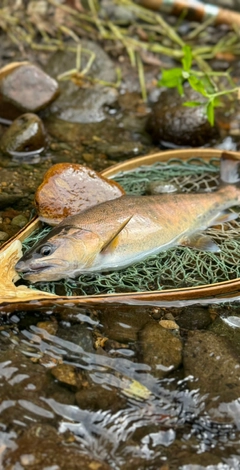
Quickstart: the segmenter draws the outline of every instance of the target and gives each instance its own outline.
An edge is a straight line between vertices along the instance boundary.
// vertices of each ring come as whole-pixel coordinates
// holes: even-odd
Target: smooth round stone
[[[196,147],[204,145],[219,135],[218,129],[214,126],[211,126],[207,119],[204,104],[202,106],[190,107],[182,105],[187,101],[193,101],[204,102],[206,98],[190,88],[186,87],[184,90],[184,96],[180,96],[177,90],[173,89],[169,89],[161,93],[160,97],[153,107],[146,124],[146,130],[151,136],[154,143],[158,145],[163,142],[174,144],[177,146],[185,146]]]
[[[141,356],[142,362],[149,365],[151,367],[153,375],[159,378],[166,377],[171,371],[176,369],[181,365],[182,359],[182,351],[183,347],[180,339],[172,334],[169,329],[164,328],[156,322],[149,322],[139,333]]]
[[[5,231],[0,231],[0,242],[6,241],[9,237],[8,233],[4,232]]]
[[[56,99],[59,94],[59,87],[57,81],[49,76],[42,70],[34,64],[24,61],[26,62],[13,62],[0,69],[0,117],[8,119],[14,119],[24,112],[36,112],[44,108]]]
[[[181,313],[181,314],[175,318],[180,328],[190,330],[195,330],[206,329],[212,322],[211,316],[209,310],[203,307],[199,306],[191,306],[186,308]]]
[[[146,194],[150,194],[154,195],[168,193],[181,192],[180,186],[177,185],[177,184],[159,180],[160,181],[153,181],[149,183],[148,184],[146,188]]]
[[[40,220],[41,220],[51,225],[55,225],[59,223],[68,216],[76,214],[90,207],[105,201],[117,198],[125,194],[125,192],[118,183],[103,177],[101,174],[79,164],[60,163],[51,167],[45,175],[43,182],[39,187],[35,196],[35,203]]]
[[[20,215],[15,216],[12,220],[12,222],[11,220],[12,225],[16,225],[20,227],[21,228],[25,226],[27,224],[28,220],[25,216],[20,214]]]
[[[73,366],[66,364],[61,364],[54,367],[51,370],[52,375],[59,381],[66,384],[76,386],[77,384],[77,379],[75,369]]]
[[[45,129],[43,123],[39,117],[35,114],[31,113],[27,113],[18,117],[10,126],[5,132],[2,137],[0,142],[0,146],[3,153],[9,156],[14,156],[20,153],[24,153],[42,149],[46,146],[47,141]]]

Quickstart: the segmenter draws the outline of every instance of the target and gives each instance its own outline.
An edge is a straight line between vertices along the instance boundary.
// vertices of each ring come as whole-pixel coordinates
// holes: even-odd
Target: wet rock
[[[206,145],[219,134],[216,127],[212,127],[208,122],[204,106],[190,107],[182,106],[185,101],[197,101],[204,102],[205,98],[201,95],[190,88],[185,88],[183,97],[179,95],[178,91],[174,89],[170,89],[161,93],[159,99],[153,108],[146,125],[146,129],[152,137],[153,142],[156,144],[163,142],[168,142],[177,145],[194,147]]]
[[[182,439],[176,438],[172,445],[168,446],[166,450],[167,457],[166,461],[169,466],[168,470],[229,470],[228,465],[224,468],[223,460],[221,452],[218,448],[215,447],[213,452],[209,451],[209,447],[206,445],[207,441],[207,436],[212,434],[208,426],[205,432],[206,432],[205,437],[202,437],[203,449],[201,453],[196,452],[196,449],[199,448],[199,439],[196,438],[196,435],[188,435],[187,446]],[[221,438],[219,435],[218,437],[219,441]],[[230,470],[235,470],[234,467]]]
[[[5,132],[2,137],[0,143],[0,147],[3,153],[9,156],[14,156],[20,152],[30,152],[36,150],[36,151],[44,148],[47,142],[46,138],[46,134],[42,120],[36,115],[32,113],[27,113],[18,117],[10,126]]]
[[[139,142],[132,142],[116,143],[112,144],[108,142],[107,144],[107,142],[103,144],[100,143],[98,146],[99,151],[107,155],[109,159],[117,160],[136,157],[137,156],[142,153],[143,153],[143,145]]]
[[[108,340],[107,338],[103,338],[104,343],[102,347],[107,354],[112,357],[125,357],[132,358],[135,354],[135,352],[126,344],[117,342],[112,340]],[[95,342],[95,346],[96,348],[96,344]]]
[[[212,321],[210,313],[207,308],[195,306],[190,306],[192,307],[187,308],[179,315],[175,317],[175,319],[180,328],[190,330],[202,329],[206,329],[211,323]]]
[[[11,223],[12,225],[16,225],[21,228],[25,226],[26,225],[28,221],[27,217],[23,216],[25,215],[20,214],[16,216],[12,219]]]
[[[151,366],[153,374],[160,378],[168,375],[170,371],[176,369],[181,365],[182,359],[182,343],[180,339],[172,334],[172,333],[155,322],[149,322],[142,330],[139,335],[140,339],[140,349],[142,358],[142,362]]]
[[[54,100],[58,96],[59,92],[58,83],[38,67],[30,62],[13,62],[0,69],[0,116],[7,119],[14,119],[24,112],[36,112],[44,108]]]
[[[44,178],[43,182],[36,191],[35,202],[40,219],[45,222],[51,225],[56,225],[68,216],[76,214],[85,209],[104,201],[114,199],[121,196],[125,193],[118,183],[104,178],[101,174],[79,164],[60,163],[55,165],[49,169]]]
[[[116,82],[116,76],[115,65],[101,47],[95,43],[87,40],[81,40],[82,51],[87,50],[89,53],[82,53],[82,71],[86,66],[92,52],[94,59],[88,74],[74,78],[74,82],[69,78],[68,80],[60,81],[61,94],[57,101],[51,106],[51,110],[57,117],[70,122],[88,123],[102,121],[106,116],[104,108],[106,105],[110,105],[115,102],[118,96],[117,90],[113,87],[104,85],[104,81],[110,84]],[[47,68],[50,75],[57,77],[76,67],[76,53],[68,51],[59,51],[52,56]],[[87,81],[88,75],[95,81]],[[83,86],[85,82],[88,86]],[[97,81],[101,80],[101,84]]]
[[[78,406],[82,409],[87,409],[95,411],[104,410],[111,410],[111,413],[115,413],[120,410],[123,409],[126,404],[126,398],[120,397],[118,392],[114,389],[108,390],[100,386],[94,385],[89,388],[83,389],[77,392],[75,396]]]
[[[109,339],[122,343],[126,343],[133,342],[137,341],[139,331],[149,320],[149,314],[146,309],[140,312],[138,308],[119,305],[117,306],[107,306],[101,309],[98,314],[101,326],[101,332]]]
[[[164,320],[160,320],[159,324],[164,328],[172,330],[177,329],[179,329],[179,326],[175,321],[171,320],[166,320],[162,319]]]
[[[51,335],[56,335],[58,328],[58,323],[53,321],[46,321],[42,322],[38,322],[37,325],[38,328],[41,328]]]
[[[181,192],[180,186],[179,186],[175,183],[168,182],[163,180],[162,181],[158,180],[160,181],[153,181],[147,184],[145,192],[147,193],[145,194],[150,194],[154,195],[166,193]]]
[[[65,384],[75,386],[77,385],[77,375],[74,367],[70,365],[64,364],[62,364],[52,368],[51,371],[52,375],[59,381]]]
[[[0,242],[6,241],[9,237],[8,233],[3,231],[0,231]]]
[[[240,329],[238,328],[231,327],[227,322],[225,322],[223,318],[217,318],[212,324],[209,328],[209,330],[218,335],[224,338],[231,343],[231,345],[238,354],[240,355]],[[240,316],[237,317],[240,319]]]
[[[92,332],[90,328],[87,324],[75,324],[74,329],[72,328],[67,328],[59,327],[58,333],[58,337],[59,337],[63,340],[62,347],[64,347],[64,340],[69,341],[76,344],[76,345],[81,347],[83,351],[81,352],[86,353],[95,353],[94,346],[93,348],[93,343]],[[66,349],[68,346],[68,344],[66,344]]]
[[[14,468],[34,470],[42,470],[48,468],[54,470],[61,469],[76,470],[80,467],[85,470],[110,470],[109,465],[86,454],[86,452],[81,453],[78,446],[74,445],[75,438],[69,434],[59,434],[53,426],[38,423],[29,427],[16,441],[17,446],[5,453],[3,464],[5,470],[13,470]]]
[[[28,423],[36,418],[35,410],[39,407],[38,414],[38,419],[41,415],[41,420],[49,419],[48,412],[44,403],[41,399],[45,394],[52,380],[51,376],[47,376],[45,368],[40,365],[32,362],[29,358],[24,356],[23,352],[28,351],[28,346],[22,344],[18,347],[17,338],[13,333],[12,338],[12,344],[13,350],[10,346],[6,351],[3,350],[4,346],[4,336],[1,335],[0,368],[1,396],[10,400],[9,405],[1,413],[1,418],[7,427],[9,426],[13,429],[17,429],[19,425],[19,421],[23,422],[25,418]],[[28,406],[31,402],[31,407]]]
[[[206,398],[207,408],[216,408],[218,404],[223,402],[228,403],[239,398],[240,394],[240,377],[239,373],[240,363],[238,354],[226,339],[210,331],[194,331],[189,335],[184,348],[183,358],[185,377],[192,375],[196,380],[188,385],[194,389],[199,389],[201,394],[206,394]]]
[[[13,204],[17,203],[20,199],[24,197],[24,193],[20,192],[13,195],[13,194],[4,193],[0,193],[0,206],[1,208],[8,207]]]
[[[14,235],[19,231],[19,227],[15,225],[13,225],[9,223],[0,223],[0,231],[5,232],[8,234],[8,238],[9,238]]]
[[[126,7],[119,5],[114,5],[111,0],[103,0],[100,7],[99,16],[104,19],[114,21],[112,22],[117,22],[117,24],[126,25],[135,21],[136,21],[136,15]]]

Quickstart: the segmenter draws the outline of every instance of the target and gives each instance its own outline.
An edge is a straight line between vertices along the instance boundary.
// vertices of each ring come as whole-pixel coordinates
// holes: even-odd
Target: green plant
[[[197,106],[204,106],[208,120],[212,126],[214,125],[215,115],[215,108],[222,105],[220,98],[224,95],[228,95],[235,93],[239,93],[240,88],[234,87],[220,90],[217,82],[220,77],[226,77],[231,85],[232,83],[229,72],[215,72],[211,70],[205,71],[196,70],[192,68],[193,56],[191,46],[185,45],[182,47],[183,55],[181,60],[182,66],[162,71],[162,76],[158,83],[158,86],[164,86],[170,88],[177,88],[181,96],[185,95],[183,86],[185,82],[188,82],[192,89],[198,92],[207,99],[204,101],[185,101],[184,106],[194,107]]]

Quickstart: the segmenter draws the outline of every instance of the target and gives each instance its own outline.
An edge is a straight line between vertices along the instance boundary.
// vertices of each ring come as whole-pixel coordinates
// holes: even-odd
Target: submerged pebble
[[[180,328],[188,330],[205,329],[210,325],[212,321],[211,316],[209,310],[203,307],[197,306],[193,306],[186,308],[175,318]]]
[[[44,108],[57,98],[59,91],[58,82],[52,78],[34,64],[27,62],[13,62],[0,69],[0,117],[8,119],[13,119],[25,112],[36,112]]]
[[[14,156],[20,152],[26,152],[37,151],[45,148],[47,141],[46,134],[42,120],[35,114],[31,113],[27,113],[20,116],[16,119],[13,122],[3,135],[0,142],[0,147],[3,153],[9,156]]]
[[[3,460],[3,467],[6,470],[13,470],[13,468],[27,468],[37,470],[49,469],[54,470],[62,469],[75,470],[79,468],[87,470],[109,470],[112,468],[106,463],[94,456],[88,455],[85,450],[81,451],[78,446],[74,445],[75,438],[69,433],[68,439],[66,439],[66,433],[60,433],[52,426],[48,424],[35,423],[29,426],[27,430],[23,428],[23,431],[16,440],[16,444],[9,446]]]
[[[235,324],[240,321],[239,320],[240,317],[235,316],[228,316],[222,315],[222,316],[216,319],[212,324],[209,329],[216,334],[224,338],[230,342],[235,351],[239,354],[240,354],[240,330],[236,326],[232,324],[234,318],[234,322]]]
[[[54,367],[51,370],[52,375],[60,382],[68,385],[75,386],[77,385],[77,375],[74,367],[70,365],[66,364],[61,364]]]
[[[146,324],[140,333],[140,348],[143,362],[152,367],[152,372],[156,377],[161,378],[166,376],[173,370],[178,368],[182,361],[182,343],[180,339],[172,334],[169,330],[161,326],[154,321]]]
[[[223,415],[218,407],[223,403],[229,403],[234,400],[238,400],[240,395],[240,384],[239,369],[240,365],[238,353],[234,349],[229,341],[225,338],[217,335],[211,331],[192,331],[189,335],[184,348],[183,359],[184,369],[186,377],[193,376],[195,380],[189,383],[190,389],[199,389],[201,394],[206,394],[205,402],[206,408],[216,420],[229,420],[230,417],[224,411]]]
[[[122,409],[126,406],[126,400],[124,397],[120,397],[119,391],[115,388],[104,389],[98,385],[93,385],[78,391],[75,396],[76,401],[79,407],[84,409],[88,409],[96,411],[103,410],[111,410],[112,413],[116,412]]]
[[[9,237],[8,233],[3,231],[0,231],[0,242],[2,242],[6,241]]]
[[[21,228],[25,226],[27,224],[28,220],[24,215],[20,214],[16,216],[12,219],[11,224],[16,225]]]

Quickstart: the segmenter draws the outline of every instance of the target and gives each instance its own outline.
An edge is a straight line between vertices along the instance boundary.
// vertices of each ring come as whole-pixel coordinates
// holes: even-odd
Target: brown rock
[[[182,344],[180,339],[172,334],[172,333],[155,322],[149,322],[140,333],[140,345],[142,357],[142,362],[151,366],[153,374],[160,378],[167,376],[171,371],[178,368],[182,361]]]
[[[239,357],[238,353],[227,339],[210,331],[192,331],[185,345],[183,356],[184,372],[186,377],[193,376],[195,380],[189,383],[190,389],[199,389],[200,393],[205,396],[205,400],[206,408],[215,419],[228,420],[232,415],[231,408],[227,411],[223,404],[231,403],[234,411],[233,401],[239,399],[240,394]]]
[[[149,314],[148,310],[143,308],[142,307],[141,311],[139,306],[117,305],[106,305],[98,312],[98,316],[100,321],[100,327],[101,331],[108,339],[122,343],[135,343],[137,340],[139,332],[149,320]]]
[[[45,222],[51,225],[55,225],[59,223],[68,216],[76,214],[83,210],[92,206],[108,200],[114,199],[121,196],[125,193],[118,183],[104,178],[101,174],[79,164],[60,163],[55,165],[48,170],[44,178],[43,182],[39,187],[36,193],[35,202],[40,219]]]
[[[93,385],[89,388],[85,388],[77,392],[75,396],[77,404],[81,409],[87,409],[95,411],[104,410],[111,410],[112,415],[126,406],[126,398],[120,396],[116,388],[110,389],[110,386],[108,390],[98,385]]]
[[[62,383],[75,386],[77,385],[77,375],[73,366],[66,364],[62,364],[52,368],[51,371],[52,374],[56,379]]]
[[[51,335],[56,335],[58,327],[58,323],[53,321],[46,321],[42,322],[38,322],[37,325],[38,328],[41,328]],[[44,335],[43,336],[44,338]]]
[[[9,119],[14,119],[24,112],[35,112],[46,107],[50,103],[55,100],[59,93],[59,89],[57,81],[52,78],[35,65],[28,62],[14,62],[0,69],[0,116]]]
[[[188,307],[187,307],[178,315],[175,318],[180,328],[190,330],[202,329],[206,329],[211,323],[211,317],[208,309],[204,307],[198,306],[190,306]]]
[[[32,470],[43,470],[43,468],[75,470],[79,469],[88,470],[110,470],[111,467],[106,463],[81,451],[78,446],[74,445],[75,437],[68,433],[59,434],[55,428],[47,424],[36,423],[23,432],[16,441],[16,445],[10,447],[4,455],[3,466],[4,470],[12,470],[17,467]]]
[[[172,330],[177,329],[179,329],[179,327],[177,323],[175,321],[171,320],[164,320],[164,319],[159,321],[160,326],[162,326],[164,328]]]
[[[190,107],[183,106],[183,103],[187,101],[197,101],[201,102],[206,101],[204,97],[190,88],[184,90],[184,96],[180,96],[177,90],[169,89],[161,94],[158,101],[153,108],[146,125],[146,129],[152,137],[154,143],[158,144],[163,141],[172,143],[178,145],[187,145],[191,147],[195,147],[204,145],[219,134],[217,129],[209,124],[204,106]]]
[[[46,143],[46,134],[42,120],[35,114],[31,113],[27,113],[20,116],[16,119],[13,122],[3,135],[1,139],[0,146],[3,153],[10,156],[14,155],[18,152],[27,152],[31,151],[38,150],[45,147]]]

